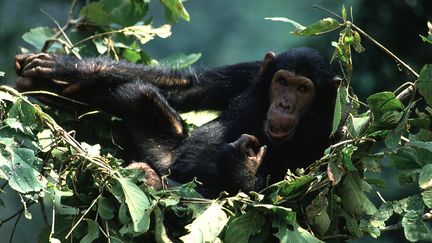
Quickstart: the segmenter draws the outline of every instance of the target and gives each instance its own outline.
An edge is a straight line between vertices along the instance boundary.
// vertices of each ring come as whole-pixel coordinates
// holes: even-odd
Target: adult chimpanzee
[[[23,54],[16,57],[15,66],[18,75],[17,86],[20,90],[42,89],[57,92],[101,108],[108,112],[123,117],[135,144],[134,161],[142,161],[146,163],[135,163],[133,167],[140,167],[152,172],[146,162],[160,175],[165,175],[170,168],[170,179],[180,182],[187,182],[195,177],[202,182],[208,196],[223,190],[235,192],[240,189],[245,191],[262,188],[267,184],[283,179],[287,169],[305,166],[319,158],[328,144],[338,81],[327,62],[314,50],[307,48],[296,48],[278,55],[268,52],[263,61],[237,64],[209,70],[197,71],[193,69],[177,70],[149,67],[121,62],[116,62],[101,58],[80,60],[70,56],[61,56],[46,54]],[[219,109],[224,110],[220,117],[196,129],[188,136],[183,122],[176,112],[198,109]]]

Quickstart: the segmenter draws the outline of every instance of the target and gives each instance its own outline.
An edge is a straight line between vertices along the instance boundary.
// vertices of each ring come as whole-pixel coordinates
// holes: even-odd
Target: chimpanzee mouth
[[[270,138],[276,142],[279,142],[284,141],[288,139],[293,135],[295,131],[294,127],[290,126],[286,127],[276,126],[268,122],[267,127],[267,132]]]

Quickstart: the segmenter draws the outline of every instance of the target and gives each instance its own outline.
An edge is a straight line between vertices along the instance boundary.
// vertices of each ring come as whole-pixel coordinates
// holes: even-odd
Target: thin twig
[[[45,11],[41,10],[44,13],[54,21],[58,27],[59,30],[56,32],[52,39],[47,40],[41,50],[41,52],[45,52],[49,48],[52,43],[62,35],[64,35],[67,41],[68,39],[68,38],[65,33],[68,29],[80,22],[84,19],[84,17],[80,17],[77,19],[73,19],[73,13],[77,3],[77,0],[73,0],[69,9],[68,14],[68,18],[66,22],[66,24],[61,27],[58,22],[54,19],[48,14]],[[70,41],[70,39],[69,42],[71,45]]]
[[[13,228],[11,232],[10,241],[8,242],[12,243],[13,241],[14,232],[15,232],[17,225],[22,215],[23,214],[19,214],[14,224]]]
[[[77,3],[77,0],[73,0],[71,4],[70,8],[68,12],[68,19],[67,23],[69,23],[73,18],[73,12],[75,7]]]
[[[342,20],[343,20],[342,16],[341,16],[330,10],[325,8],[318,5],[313,5],[313,9],[314,8],[321,10],[330,14],[336,17],[341,19]]]
[[[390,225],[380,229],[381,232],[394,231],[399,230],[403,228],[402,223],[397,223],[399,224]]]
[[[22,214],[22,212],[26,209],[23,207],[15,213],[5,219],[0,222],[0,226],[12,219],[18,215]],[[28,203],[27,208],[33,205],[35,203],[32,201]]]
[[[80,224],[83,219],[91,209],[94,206],[101,196],[101,194],[99,194],[99,195],[95,200],[94,199],[92,203],[82,215],[72,228],[66,236],[65,239],[69,239],[68,238],[79,224]]]
[[[40,94],[52,96],[68,101],[72,103],[81,105],[85,106],[89,106],[88,104],[80,101],[68,98],[69,97],[62,96],[52,92],[40,90],[41,91],[30,91],[22,92],[21,94],[25,96],[30,95],[38,95]]]
[[[349,239],[350,237],[349,235],[345,234],[336,234],[334,235],[324,236],[319,239],[324,240],[339,239]]]
[[[398,63],[401,65],[411,73],[415,78],[419,78],[419,74],[415,71],[407,64],[404,62],[394,54],[388,49],[381,44],[365,32],[360,28],[353,23],[349,21],[347,21],[346,24],[350,24],[353,28],[368,39],[381,49]]]
[[[376,192],[378,196],[383,203],[386,203],[387,202],[383,197],[379,191]]]
[[[419,74],[413,70],[413,69],[394,54],[389,50],[369,35],[360,28],[350,21],[346,21],[344,24],[352,27],[357,31],[368,39],[381,49],[393,59],[398,63],[402,65],[406,69],[413,75],[417,78],[419,78]],[[341,16],[330,10],[317,5],[313,5],[313,7],[319,9],[332,15],[343,20]]]
[[[52,209],[52,220],[51,231],[49,237],[50,243],[55,233],[55,220],[56,210],[55,195],[53,196]]]
[[[93,39],[99,37],[106,35],[114,34],[116,33],[120,33],[120,30],[114,30],[112,31],[111,31],[95,34],[81,40],[73,44],[72,46],[75,47],[85,42]]]

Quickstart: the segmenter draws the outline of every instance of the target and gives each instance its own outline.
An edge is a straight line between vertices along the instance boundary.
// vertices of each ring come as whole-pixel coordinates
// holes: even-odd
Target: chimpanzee
[[[213,196],[224,190],[230,192],[257,190],[284,178],[287,170],[305,166],[319,158],[330,142],[330,134],[337,87],[339,83],[328,62],[323,59],[317,51],[307,48],[296,48],[277,55],[272,52],[267,53],[262,61],[243,63],[206,70],[187,69],[179,70],[156,67],[150,67],[98,58],[80,60],[71,56],[61,56],[50,54],[21,54],[16,57],[15,66],[18,75],[17,86],[19,90],[50,90],[90,104],[124,118],[135,146],[133,161],[132,167],[144,169],[152,175],[154,169],[159,176],[169,174],[169,178],[178,182],[189,182],[195,177],[203,183],[202,190],[207,195]],[[196,129],[189,136],[185,124],[176,112],[201,109],[218,109],[223,111],[220,117]]]

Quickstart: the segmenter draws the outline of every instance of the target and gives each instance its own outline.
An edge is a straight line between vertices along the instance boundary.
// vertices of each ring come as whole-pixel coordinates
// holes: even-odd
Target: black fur
[[[170,168],[170,178],[179,182],[187,182],[195,177],[202,182],[207,195],[213,196],[222,190],[231,192],[261,189],[266,185],[283,179],[287,170],[305,166],[319,158],[329,143],[336,90],[333,73],[329,64],[314,50],[307,48],[297,48],[278,55],[267,66],[264,72],[260,72],[261,61],[244,63],[207,70],[174,70],[163,68],[148,67],[122,62],[116,62],[102,58],[81,60],[70,57],[58,56],[50,56],[54,64],[50,73],[31,73],[24,70],[43,64],[30,62],[26,67],[17,68],[18,75],[34,79],[61,79],[80,86],[77,92],[68,94],[73,98],[90,103],[123,118],[128,126],[133,145],[132,160],[147,162],[161,175],[167,174]],[[312,106],[301,119],[293,137],[283,144],[275,144],[267,137],[264,127],[270,103],[270,87],[273,74],[281,68],[306,77],[315,82],[316,96]],[[267,145],[267,152],[256,173],[244,168],[247,160],[244,149],[237,142],[243,133],[255,136],[261,145]],[[176,111],[202,110],[200,109],[218,109],[224,111],[220,117],[196,129],[188,136],[185,126]],[[57,87],[56,92],[61,93],[64,87]],[[17,62],[23,63],[26,58],[22,57]],[[256,153],[258,147],[252,146]]]

